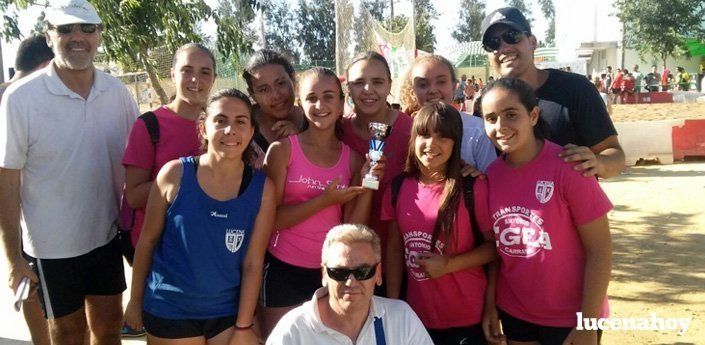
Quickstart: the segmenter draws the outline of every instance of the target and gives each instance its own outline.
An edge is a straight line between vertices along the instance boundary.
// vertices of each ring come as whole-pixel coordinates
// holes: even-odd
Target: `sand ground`
[[[624,105],[612,105],[612,118],[614,123],[621,122],[652,121],[657,120],[686,119],[705,119],[705,103],[673,103],[669,104],[646,104]]]
[[[610,303],[613,317],[650,318],[652,312],[663,318],[678,318],[691,317],[692,321],[685,335],[679,335],[674,331],[611,331],[605,333],[603,344],[705,344],[705,252],[705,163],[686,163],[663,166],[630,167],[625,174],[600,183],[614,204],[614,209],[609,216],[611,225],[613,245],[613,269],[609,292]]]

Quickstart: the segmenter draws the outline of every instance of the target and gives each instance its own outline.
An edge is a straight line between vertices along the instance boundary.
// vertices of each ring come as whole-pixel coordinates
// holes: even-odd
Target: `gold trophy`
[[[368,130],[370,134],[369,147],[368,155],[370,159],[370,171],[364,177],[362,181],[362,186],[368,189],[375,190],[379,189],[379,178],[371,173],[372,168],[381,158],[385,144],[384,139],[391,133],[391,126],[383,123],[371,122],[368,125]]]

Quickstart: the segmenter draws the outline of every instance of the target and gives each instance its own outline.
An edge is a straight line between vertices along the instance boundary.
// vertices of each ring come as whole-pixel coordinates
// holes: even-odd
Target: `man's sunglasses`
[[[487,52],[491,52],[499,50],[502,41],[506,42],[505,43],[513,45],[519,43],[522,39],[525,32],[514,30],[509,30],[499,35],[494,37],[488,38],[483,41],[483,47]]]
[[[66,35],[74,32],[76,26],[78,26],[81,32],[87,34],[92,34],[97,31],[102,29],[102,24],[66,24],[64,25],[52,26],[52,29],[56,30],[56,32],[62,35]]]
[[[351,269],[345,268],[335,268],[327,267],[325,268],[328,276],[336,281],[342,282],[347,281],[350,275],[352,274],[356,280],[360,281],[367,280],[371,278],[375,275],[378,264],[370,266],[366,265]]]

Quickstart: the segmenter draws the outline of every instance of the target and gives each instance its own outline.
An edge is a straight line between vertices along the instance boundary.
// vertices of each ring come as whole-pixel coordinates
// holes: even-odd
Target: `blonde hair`
[[[409,68],[402,79],[402,83],[400,87],[399,94],[399,100],[402,107],[401,111],[409,115],[414,113],[420,109],[420,105],[415,97],[412,92],[413,87],[411,79],[411,70]]]
[[[327,258],[330,247],[337,243],[341,243],[349,245],[355,243],[367,243],[371,245],[377,262],[381,262],[381,246],[379,236],[367,226],[360,224],[342,224],[334,227],[327,233],[322,249],[322,255],[321,257],[323,266],[327,264]]]

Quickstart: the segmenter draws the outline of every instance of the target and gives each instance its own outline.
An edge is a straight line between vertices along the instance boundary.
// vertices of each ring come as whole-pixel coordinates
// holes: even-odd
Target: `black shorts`
[[[426,328],[434,344],[455,345],[466,344],[479,345],[483,345],[487,344],[482,328],[481,323],[463,327],[457,327],[445,329],[434,329]]]
[[[146,332],[151,335],[156,337],[168,339],[178,339],[204,336],[207,339],[213,338],[229,328],[234,327],[236,320],[236,315],[206,319],[167,319],[158,317],[143,311],[143,324]]]
[[[528,322],[515,317],[498,308],[499,317],[501,321],[503,331],[508,340],[526,342],[537,341],[543,345],[561,345],[574,327],[556,327],[544,326]],[[598,345],[603,331],[598,329]]]
[[[77,257],[60,259],[38,259],[23,253],[28,262],[33,262],[35,271],[39,279],[39,297],[46,318],[53,319],[68,315],[84,307],[86,295],[108,296],[121,294],[126,288],[124,268],[119,241],[116,237],[107,244]]]
[[[322,272],[320,268],[313,269],[300,267],[283,262],[267,252],[265,257],[263,285],[261,291],[261,302],[263,307],[287,307],[296,306],[305,302],[311,299],[315,291],[322,286]]]

